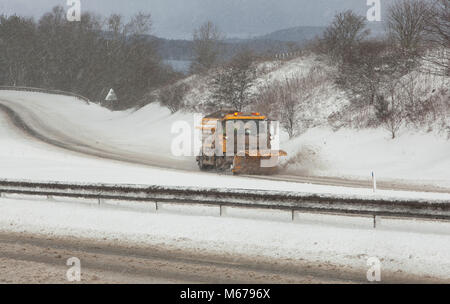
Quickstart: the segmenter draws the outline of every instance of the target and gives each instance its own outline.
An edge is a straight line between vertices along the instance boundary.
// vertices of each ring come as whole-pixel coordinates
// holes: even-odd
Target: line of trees
[[[144,98],[149,91],[162,86],[180,76],[164,64],[158,54],[156,42],[145,35],[151,31],[151,15],[140,13],[134,16],[130,21],[125,23],[122,16],[114,14],[105,19],[90,13],[83,13],[80,22],[69,22],[66,18],[66,13],[62,7],[58,6],[37,21],[32,19],[16,16],[0,16],[0,85],[9,86],[29,86],[68,91],[83,95],[94,101],[102,101],[112,87],[120,100],[115,109],[124,109],[136,106],[146,102]]]
[[[313,126],[320,121],[321,117],[313,114],[315,110],[316,100],[315,96],[322,96],[323,91],[328,90],[325,85],[329,78],[325,69],[319,66],[315,66],[305,76],[299,76],[287,77],[282,80],[277,80],[263,87],[258,95],[256,105],[258,111],[270,114],[271,118],[279,121],[281,125],[288,134],[291,139],[298,135],[299,130],[305,130]]]
[[[191,66],[191,73],[203,73],[213,68],[217,65],[224,50],[223,42],[224,36],[217,26],[212,21],[207,21],[194,31],[193,37],[194,47],[194,52],[195,56]]]
[[[437,0],[432,3],[422,0],[398,0],[389,8],[387,18],[387,36],[380,39],[369,39],[365,18],[358,16],[351,11],[338,14],[323,36],[320,49],[327,55],[331,62],[337,63],[338,68],[335,77],[336,84],[346,92],[351,104],[345,109],[353,115],[352,124],[361,127],[383,125],[390,133],[393,139],[404,122],[415,122],[422,116],[428,115],[425,111],[437,110],[435,106],[424,106],[432,102],[430,98],[418,101],[413,96],[418,92],[411,93],[415,87],[414,71],[421,69],[426,61],[431,61],[431,68],[426,72],[449,77],[449,67],[450,5],[448,0]]]
[[[336,85],[345,92],[350,102],[343,112],[330,119],[342,119],[339,115],[344,116],[345,124],[357,127],[385,127],[394,139],[403,123],[423,123],[424,118],[431,113],[435,115],[448,106],[445,101],[445,92],[436,92],[444,97],[434,99],[425,92],[418,92],[417,71],[426,66],[434,68],[429,73],[449,77],[449,9],[449,0],[436,0],[432,3],[424,0],[398,0],[388,9],[386,35],[381,38],[371,38],[365,17],[359,16],[350,10],[337,14],[318,42],[314,46],[313,51],[324,54],[329,64],[337,67],[336,72],[332,77]],[[304,77],[287,78],[283,81],[275,81],[262,88],[256,89],[257,69],[257,60],[253,53],[243,50],[226,63],[220,62],[219,57],[222,35],[214,24],[207,22],[196,31],[194,35],[197,56],[193,65],[193,71],[198,73],[208,72],[212,77],[211,86],[213,97],[210,107],[230,107],[240,110],[256,107],[279,121],[291,138],[296,136],[299,129],[306,129],[314,124],[314,119],[302,113],[308,113],[315,106],[311,103],[314,94],[321,94],[317,90],[321,83],[331,80],[319,71],[314,70]],[[430,61],[431,65],[424,65],[423,61]]]
[[[234,55],[230,59],[225,60],[223,54],[225,50],[224,35],[216,25],[210,21],[207,21],[194,31],[193,37],[195,57],[191,66],[191,73],[198,74],[203,74],[208,73],[213,76],[209,84],[212,91],[212,101],[205,105],[215,109],[220,108],[231,108],[235,110],[241,111],[248,107],[255,99],[257,95],[254,89],[257,76],[257,56],[253,50],[244,46],[236,50]]]
[[[380,38],[371,38],[365,17],[359,16],[350,10],[337,14],[320,39],[316,40],[308,46],[307,50],[324,55],[327,64],[335,67],[335,74],[325,75],[322,71],[315,69],[305,76],[288,77],[283,81],[272,82],[261,89],[254,104],[260,111],[270,114],[272,118],[279,120],[282,126],[291,138],[296,136],[300,130],[305,130],[319,122],[321,117],[314,117],[315,95],[324,96],[323,92],[331,88],[322,86],[333,81],[345,94],[350,103],[341,110],[330,116],[328,121],[334,126],[374,127],[383,126],[394,139],[403,125],[410,124],[420,127],[439,119],[445,121],[450,113],[450,98],[448,89],[437,84],[431,90],[419,82],[424,81],[432,84],[436,77],[449,76],[450,1],[446,0],[425,1],[421,0],[398,0],[388,10],[385,36]]]

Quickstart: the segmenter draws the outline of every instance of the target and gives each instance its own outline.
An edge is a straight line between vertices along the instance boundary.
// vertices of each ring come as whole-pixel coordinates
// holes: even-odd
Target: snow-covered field
[[[367,262],[370,257],[376,257],[381,261],[382,281],[383,274],[399,272],[406,274],[432,277],[450,281],[450,244],[449,223],[427,222],[413,222],[398,220],[382,220],[381,225],[375,230],[363,219],[352,218],[340,219],[318,215],[298,214],[295,222],[286,222],[280,217],[276,220],[250,218],[252,214],[248,211],[245,219],[213,216],[189,216],[176,214],[163,210],[159,213],[107,208],[73,203],[60,203],[41,201],[14,200],[2,198],[0,202],[0,230],[10,232],[19,232],[34,233],[53,236],[68,236],[136,243],[142,246],[156,245],[202,253],[236,254],[257,257],[314,263],[316,265],[335,265],[340,269],[361,271],[361,279],[365,278],[368,269]]]

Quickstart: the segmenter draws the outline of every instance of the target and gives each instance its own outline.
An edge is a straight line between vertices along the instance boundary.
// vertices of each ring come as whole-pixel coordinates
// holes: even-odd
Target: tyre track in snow
[[[108,240],[96,240],[38,235],[34,234],[0,232],[0,283],[69,283],[66,279],[66,273],[69,267],[65,265],[68,258],[77,257],[81,263],[81,283],[161,283],[256,284],[265,283],[330,284],[367,283],[365,269],[358,269],[341,265],[334,265],[327,262],[321,263],[314,263],[301,260],[271,260],[261,257],[251,257],[235,255],[221,255],[204,252],[184,251],[163,246],[147,246]],[[430,277],[421,277],[400,273],[383,272],[383,283],[445,283],[442,280]]]
[[[363,282],[364,276],[356,273],[348,272],[332,271],[332,267],[322,266],[316,269],[311,265],[298,265],[294,267],[289,267],[290,263],[269,263],[237,256],[221,256],[202,253],[195,254],[182,251],[176,251],[160,246],[150,246],[146,248],[117,242],[99,241],[75,238],[64,238],[0,232],[0,264],[3,271],[0,275],[0,282],[9,280],[7,274],[17,278],[16,269],[12,269],[1,260],[9,260],[12,267],[19,261],[43,265],[41,273],[36,283],[48,283],[49,278],[63,284],[67,268],[65,264],[67,259],[71,257],[77,257],[81,263],[82,278],[85,283],[131,283],[135,282],[154,283],[212,283],[216,284],[259,283],[269,282],[278,283],[359,283]],[[28,283],[39,276],[30,269],[28,277],[22,278],[23,283]],[[42,272],[49,274],[59,272],[59,276],[43,276]],[[24,275],[21,271],[20,278]]]
[[[0,99],[0,111],[4,112],[15,127],[22,131],[27,136],[59,148],[84,155],[92,156],[98,158],[107,159],[141,165],[165,169],[171,169],[187,171],[193,171],[193,169],[181,162],[181,166],[170,161],[165,158],[153,155],[140,153],[134,153],[115,147],[102,146],[95,143],[91,143],[76,137],[76,135],[71,135],[64,133],[57,129],[57,126],[52,126],[46,123],[31,110],[23,106]]]
[[[347,187],[358,188],[372,188],[371,181],[357,180],[353,180],[341,178],[326,177],[308,176],[286,175],[280,174],[273,176],[246,176],[251,178],[290,182],[302,183],[306,183],[318,185]],[[426,185],[410,185],[392,181],[377,181],[377,189],[384,190],[409,191],[421,192],[450,193],[450,189],[436,186]]]
[[[178,170],[190,172],[198,172],[195,166],[195,159],[175,162],[167,157],[163,157],[149,153],[130,152],[115,146],[102,145],[84,140],[78,137],[73,133],[69,135],[57,129],[57,126],[52,126],[46,122],[29,108],[24,105],[14,102],[8,100],[0,99],[0,110],[6,114],[15,127],[23,131],[26,135],[51,145],[70,151],[100,158],[165,169]],[[310,177],[291,175],[258,176],[244,175],[239,175],[246,178],[303,183],[332,186],[360,188],[371,188],[370,181],[354,180],[330,177]],[[410,185],[397,182],[392,182],[378,181],[378,188],[382,190],[394,190],[427,192],[450,193],[450,189],[426,185]],[[214,172],[210,174],[218,174]]]

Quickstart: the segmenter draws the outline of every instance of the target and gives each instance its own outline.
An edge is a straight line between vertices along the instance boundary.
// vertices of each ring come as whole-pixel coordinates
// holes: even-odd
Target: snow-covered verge
[[[184,216],[168,213],[139,212],[114,208],[104,209],[96,206],[20,200],[0,199],[0,230],[7,232],[17,232],[34,233],[53,236],[77,237],[137,244],[143,246],[155,245],[196,252],[231,255],[235,254],[256,257],[313,263],[317,265],[335,265],[342,269],[360,271],[362,281],[366,276],[368,258],[375,257],[381,261],[382,280],[385,273],[403,272],[403,274],[437,278],[446,281],[450,280],[450,239],[448,223],[428,222],[429,229],[421,231],[421,222],[385,221],[376,230],[362,225],[353,219],[340,224],[331,224],[319,217],[306,219],[300,214],[296,222],[271,221],[253,219],[221,218],[210,216]]]
[[[257,94],[261,89],[270,85],[278,81],[283,81],[290,78],[305,77],[310,71],[316,67],[323,66],[317,61],[317,57],[309,54],[308,56],[297,58],[287,61],[281,61],[281,60],[261,62],[257,64],[257,78],[252,91]],[[184,104],[191,109],[202,109],[203,106],[209,103],[213,100],[213,94],[211,90],[211,84],[214,77],[210,74],[205,74],[201,75],[193,75],[178,82],[177,84],[184,83],[190,88],[184,99]]]
[[[430,184],[450,188],[450,141],[436,134],[416,131],[406,132],[393,141],[384,130],[376,129],[365,129],[361,130],[343,129],[336,131],[326,127],[318,127],[309,130],[293,140],[286,142],[283,146],[290,155],[289,164],[286,169],[288,173],[297,174],[342,177],[357,179],[368,179],[373,171],[378,179],[386,181],[402,179],[412,184]]]
[[[402,179],[411,184],[431,184],[444,187],[450,187],[450,154],[450,78],[416,71],[402,77],[403,86],[409,103],[405,105],[404,115],[408,117],[398,131],[395,138],[381,125],[377,128],[368,128],[362,129],[343,127],[337,129],[327,122],[303,129],[300,135],[292,140],[286,138],[283,147],[290,152],[287,171],[294,174],[306,174],[322,176],[344,177],[358,179],[370,176],[373,171],[378,178],[385,181],[398,180]],[[344,99],[340,95],[336,95],[337,91],[329,98],[342,105]],[[324,114],[329,114],[322,105],[318,112]],[[369,111],[366,116],[374,115]]]

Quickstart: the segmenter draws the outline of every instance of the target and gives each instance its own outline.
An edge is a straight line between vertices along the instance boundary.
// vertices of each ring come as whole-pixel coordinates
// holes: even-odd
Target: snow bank
[[[367,179],[371,178],[371,172],[375,172],[379,180],[387,181],[397,179],[403,179],[411,183],[422,184],[431,184],[450,188],[450,141],[434,133],[406,132],[393,141],[384,130],[376,129],[356,130],[342,129],[336,132],[328,128],[320,127],[309,130],[294,140],[285,143],[284,147],[292,157],[298,156],[288,168],[288,173],[304,173],[313,175],[343,177],[361,179]]]

